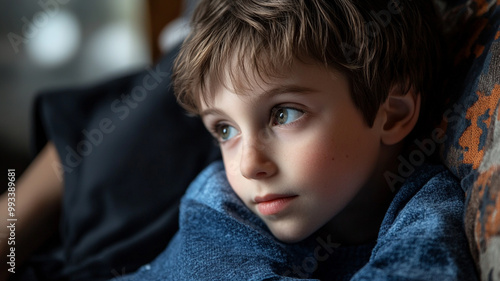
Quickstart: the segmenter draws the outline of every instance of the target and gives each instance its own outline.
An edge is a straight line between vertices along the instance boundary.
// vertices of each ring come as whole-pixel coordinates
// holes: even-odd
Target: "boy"
[[[462,225],[463,194],[452,175],[439,166],[424,164],[402,184],[389,175],[404,176],[398,173],[399,158],[409,154],[411,148],[406,143],[427,131],[430,124],[419,119],[420,113],[430,109],[430,103],[439,103],[439,79],[436,65],[439,57],[437,18],[430,1],[361,0],[302,0],[258,1],[208,0],[201,2],[193,17],[192,32],[181,49],[173,77],[177,96],[182,105],[191,112],[200,115],[205,125],[220,143],[224,165],[216,163],[207,168],[190,187],[181,204],[180,230],[165,252],[130,278],[141,280],[220,280],[309,278],[351,280],[472,280],[476,278]]]

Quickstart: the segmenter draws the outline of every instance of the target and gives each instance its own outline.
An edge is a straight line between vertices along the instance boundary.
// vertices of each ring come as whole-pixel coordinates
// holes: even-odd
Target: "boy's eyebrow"
[[[269,98],[274,97],[274,96],[286,93],[306,93],[317,92],[318,90],[308,87],[306,87],[298,85],[281,85],[283,86],[276,87],[264,92],[261,97]]]
[[[204,118],[203,117],[205,116],[210,115],[223,115],[223,112],[221,110],[214,108],[209,108],[205,110],[204,110],[200,113],[200,117]]]

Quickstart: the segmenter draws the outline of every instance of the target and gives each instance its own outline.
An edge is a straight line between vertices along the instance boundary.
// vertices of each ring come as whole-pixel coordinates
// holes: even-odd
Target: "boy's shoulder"
[[[464,194],[457,179],[446,169],[440,165],[432,165],[424,164],[409,177],[396,194],[386,213],[379,232],[377,243],[374,248],[369,263],[356,274],[354,280],[385,280],[399,276],[411,277],[417,280],[431,280],[437,276],[441,276],[443,280],[475,280],[476,275],[463,226]]]
[[[404,227],[417,222],[425,223],[427,227],[431,226],[438,227],[449,227],[448,222],[462,222],[462,218],[464,207],[464,194],[456,177],[442,165],[428,164],[424,164],[413,172],[397,192],[394,197],[387,211],[379,233],[379,237],[387,234],[388,228]]]

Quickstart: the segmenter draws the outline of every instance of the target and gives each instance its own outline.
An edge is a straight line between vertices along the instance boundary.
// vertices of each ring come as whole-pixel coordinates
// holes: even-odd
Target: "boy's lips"
[[[253,199],[257,205],[257,209],[262,215],[266,216],[270,215],[274,215],[280,212],[286,208],[292,200],[293,201],[298,195],[269,194],[262,197],[258,196]]]

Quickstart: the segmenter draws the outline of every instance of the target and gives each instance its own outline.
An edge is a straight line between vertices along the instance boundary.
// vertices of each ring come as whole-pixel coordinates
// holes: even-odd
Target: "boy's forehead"
[[[211,104],[218,94],[225,91],[238,95],[245,96],[251,96],[264,91],[268,88],[273,87],[277,81],[285,78],[290,75],[290,70],[285,68],[282,69],[280,73],[275,73],[271,74],[266,71],[260,71],[255,67],[248,65],[239,65],[233,61],[218,70],[213,71],[207,75],[200,93],[203,102],[207,105]]]
[[[233,59],[231,63],[227,63],[218,73],[214,71],[206,77],[204,92],[213,98],[217,93],[225,89],[235,94],[244,96],[259,93],[268,93],[269,89],[280,88],[285,88],[289,85],[299,84],[304,82],[302,78],[306,76],[306,72],[310,71],[311,67],[319,69],[323,73],[328,74],[329,79],[337,79],[341,73],[340,71],[309,59],[308,60],[296,59],[287,64],[285,63],[279,67],[273,67],[276,69],[259,69],[247,62],[240,63]]]
[[[278,72],[259,72],[254,68],[245,67],[242,72],[241,67],[227,66],[218,74],[213,74],[208,77],[204,84],[204,89],[200,91],[200,110],[212,107],[216,97],[222,93],[232,93],[250,101],[255,97],[257,99],[270,97],[284,93],[297,92],[315,92],[315,83],[311,81],[311,70],[314,69],[313,73],[319,73],[322,78],[334,81],[342,77],[346,77],[340,71],[313,61],[304,61],[296,59],[290,66],[284,67]]]

